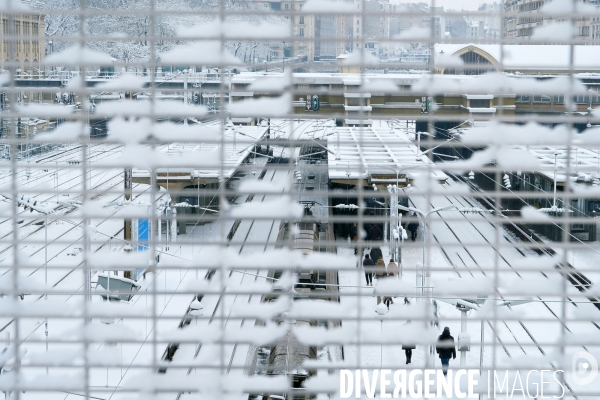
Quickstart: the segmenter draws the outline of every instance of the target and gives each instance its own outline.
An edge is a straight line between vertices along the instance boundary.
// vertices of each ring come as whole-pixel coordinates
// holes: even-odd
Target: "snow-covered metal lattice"
[[[442,377],[438,337],[446,326],[456,339],[457,358],[449,361],[459,389],[461,369],[475,370],[481,385],[470,387],[479,399],[500,396],[598,398],[598,318],[600,314],[598,216],[600,212],[600,42],[600,1],[590,0],[443,1],[413,3],[389,0],[0,0],[0,365],[0,389],[7,399],[331,399],[380,395],[383,370],[391,370],[388,393],[416,397],[427,383],[426,370],[434,370],[434,388]]]

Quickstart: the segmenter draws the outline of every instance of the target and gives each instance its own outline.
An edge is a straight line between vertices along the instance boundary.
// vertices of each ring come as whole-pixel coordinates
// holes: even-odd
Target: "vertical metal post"
[[[177,236],[177,227],[178,229],[177,220],[177,212],[175,208],[172,209],[172,214],[171,231],[171,240],[172,242],[176,242]]]
[[[48,235],[47,237],[48,216],[49,215],[45,214],[45,244],[44,248],[45,252],[45,283],[46,289],[45,287],[46,292],[45,299],[46,301],[48,299],[47,295],[48,287],[48,273],[47,275],[48,269]],[[45,327],[46,347],[46,353],[48,353],[48,320],[46,317],[45,322]],[[46,368],[46,374],[48,374],[48,365]]]
[[[482,318],[481,323],[481,336],[480,355],[480,362],[479,375],[481,378],[483,371],[483,362],[484,342],[484,321]],[[480,392],[479,396],[479,399],[482,399],[482,394]]]
[[[417,161],[420,161],[422,157],[421,154],[420,144],[420,140],[421,132],[417,132],[417,142],[418,140],[417,149]]]
[[[266,150],[267,150],[266,155],[268,156],[270,152],[270,129],[271,127],[270,122],[270,118],[268,118],[267,121],[267,125],[268,127],[266,139],[267,139],[267,143]]]
[[[184,85],[183,102],[186,106],[187,104],[187,98],[188,78],[188,71],[187,68],[184,72]],[[184,125],[188,125],[188,117],[184,118]]]
[[[124,197],[126,201],[130,201],[132,197],[132,169],[127,167],[124,171]],[[130,217],[126,217],[124,221],[124,238],[125,242],[131,241],[132,237],[131,226],[132,222]]]
[[[48,273],[47,275],[48,269],[48,234],[47,230],[48,220],[48,216],[49,215],[45,214],[45,239],[44,243],[45,243],[44,247],[45,255],[45,264],[44,262],[45,270],[45,280],[46,290],[47,292],[48,279]],[[47,293],[46,294],[46,300],[47,298]]]
[[[380,344],[380,369],[384,369],[382,368],[383,358],[383,319],[380,320],[381,324],[381,328],[380,333],[381,331]]]
[[[553,210],[556,210],[557,206],[556,204],[557,186],[557,178],[556,174],[557,170],[557,152],[555,149],[554,158],[554,174],[553,179],[554,183],[553,192]]]
[[[132,168],[124,168],[124,196],[126,201],[130,201],[132,197]],[[127,242],[131,241],[131,227],[131,223],[132,223],[131,219],[126,217],[124,221],[124,240],[127,244]],[[127,99],[131,99],[131,92],[126,92],[124,97]],[[126,121],[130,118],[125,118]]]
[[[161,241],[162,239],[162,207],[159,211],[159,215],[157,219],[158,223],[157,224],[157,234],[159,246],[158,245],[159,251],[162,251]]]
[[[423,298],[424,296],[424,291],[425,275],[424,277],[425,269],[425,254],[426,250],[425,248],[427,236],[426,229],[426,218],[422,218],[423,220],[423,244],[421,271],[421,294]],[[416,216],[419,213],[415,213]]]
[[[465,309],[461,309],[461,333],[466,333],[467,331],[467,310]],[[461,353],[460,358],[460,364],[461,366],[466,365],[466,351],[462,350],[459,352]]]

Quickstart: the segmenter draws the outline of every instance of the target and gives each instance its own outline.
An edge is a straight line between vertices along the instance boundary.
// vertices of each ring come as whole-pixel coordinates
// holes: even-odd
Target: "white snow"
[[[141,77],[133,75],[124,75],[108,81],[100,83],[93,88],[104,91],[135,91],[143,88],[146,84],[146,80]]]
[[[289,34],[289,25],[282,23],[277,24],[269,22],[259,24],[255,24],[245,21],[228,21],[222,22],[218,20],[207,22],[191,27],[184,27],[179,29],[177,33],[178,36],[185,39],[218,39],[223,36],[227,39],[239,40],[242,36],[245,40],[278,39],[285,37]]]
[[[37,117],[49,117],[62,118],[67,117],[73,114],[74,108],[71,106],[67,106],[55,104],[28,104],[17,107],[17,111],[24,116]]]
[[[534,208],[530,206],[526,206],[520,209],[522,218],[526,220],[543,222],[544,221],[548,222],[552,219],[549,215],[539,211]]]
[[[98,105],[96,109],[96,116],[114,117],[135,116],[146,117],[152,115],[163,117],[204,117],[208,112],[204,106],[198,106],[177,101],[167,100],[158,100],[153,102],[149,100],[131,100],[125,99],[119,101],[109,102],[105,102]]]
[[[556,22],[538,27],[535,28],[531,37],[532,40],[538,40],[548,42],[562,42],[569,41],[574,35],[576,33],[575,28],[570,20],[568,21]]]
[[[50,65],[63,65],[67,66],[92,65],[97,66],[108,65],[112,65],[113,61],[112,57],[105,53],[76,45],[73,45],[59,52],[53,53],[46,57],[43,64]]]
[[[18,0],[0,0],[0,12],[12,13],[17,12],[26,12],[31,10],[31,8],[24,4],[23,3],[22,1]]]
[[[55,142],[70,142],[74,143],[78,142],[81,138],[85,138],[89,135],[90,127],[81,122],[66,122],[59,125],[56,129],[39,134],[34,140],[48,142],[50,141]]]
[[[306,13],[316,13],[320,14],[331,13],[349,13],[358,11],[353,4],[346,2],[337,0],[308,0],[304,5],[302,11]]]
[[[228,105],[228,110],[231,116],[238,117],[256,116],[269,117],[281,117],[286,115],[290,112],[292,103],[292,98],[290,94],[285,94],[276,98],[270,98],[266,97],[255,99],[250,99],[233,102]]]
[[[393,39],[401,41],[414,42],[424,40],[428,40],[431,34],[431,29],[415,26],[405,30],[401,31],[400,33],[393,36]]]
[[[380,63],[379,59],[367,51],[356,50],[345,57],[341,61],[342,65],[353,66],[359,66],[363,65],[368,66],[374,65]]]
[[[253,82],[249,85],[248,90],[258,92],[280,92],[291,85],[290,77],[292,76],[288,74],[283,77],[278,77],[270,76],[263,78],[258,78]]]
[[[228,66],[241,64],[241,61],[232,55],[229,51],[222,47],[220,41],[212,41],[208,40],[188,45],[179,46],[160,55],[161,62],[177,65],[200,65],[211,66],[228,65]]]
[[[434,59],[434,63],[436,67],[444,67],[448,68],[455,67],[460,67],[465,65],[464,61],[459,57],[443,53],[436,53]]]

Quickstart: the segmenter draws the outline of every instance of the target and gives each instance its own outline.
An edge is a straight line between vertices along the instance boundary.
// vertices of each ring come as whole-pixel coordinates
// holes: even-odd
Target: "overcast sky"
[[[436,6],[444,6],[445,11],[447,9],[462,10],[460,9],[469,10],[477,10],[480,4],[485,3],[492,3],[495,1],[489,0],[436,0],[435,3]],[[420,2],[417,0],[392,0],[391,2],[396,4],[401,3],[411,3]],[[423,2],[432,3],[432,0],[420,0]],[[501,3],[500,1],[497,2]]]

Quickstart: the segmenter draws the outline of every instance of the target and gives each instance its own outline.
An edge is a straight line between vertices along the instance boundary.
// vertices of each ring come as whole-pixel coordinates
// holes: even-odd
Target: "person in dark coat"
[[[417,221],[413,221],[408,224],[407,229],[410,233],[412,241],[415,241],[417,237],[417,232],[419,227],[419,223]]]
[[[373,224],[370,229],[369,232],[369,240],[372,241],[381,241],[382,239],[382,233],[381,229],[378,224]]]
[[[406,364],[410,364],[411,362],[412,354],[412,350],[413,350],[417,347],[413,344],[405,344],[401,346],[403,347],[402,348],[405,352],[406,360]]]
[[[450,331],[449,327],[445,327],[442,334],[438,338],[436,347],[436,351],[438,354],[441,361],[444,376],[446,376],[449,365],[450,358],[455,359],[456,357],[456,351],[453,336],[450,335]]]
[[[370,257],[369,254],[365,254],[365,256],[363,262],[363,267],[365,271],[365,275],[367,284],[367,286],[372,286],[373,273],[373,269],[374,265],[373,262]]]
[[[383,254],[381,248],[376,246],[377,247],[372,247],[369,253],[371,259],[373,263],[374,266],[375,264],[375,262],[380,259],[378,258],[383,258]]]

